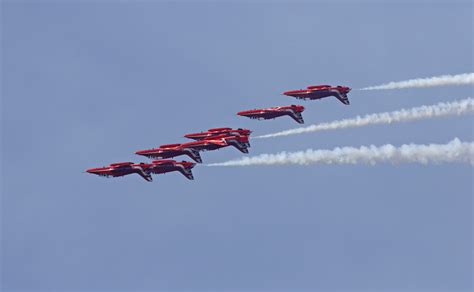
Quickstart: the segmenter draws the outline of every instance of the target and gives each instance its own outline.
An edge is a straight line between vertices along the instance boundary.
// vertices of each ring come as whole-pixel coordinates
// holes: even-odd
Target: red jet
[[[282,94],[289,96],[295,97],[299,99],[308,99],[312,100],[324,98],[329,96],[333,96],[340,100],[343,104],[348,105],[350,104],[347,95],[350,92],[351,88],[344,86],[316,85],[318,86],[308,86],[307,89],[287,91]]]
[[[101,176],[110,177],[110,176],[114,177],[118,177],[136,173],[138,174],[146,180],[150,182],[152,181],[152,177],[147,171],[150,166],[150,164],[143,163],[135,164],[132,162],[122,162],[118,163],[113,163],[108,166],[88,169],[87,172]]]
[[[303,118],[301,113],[304,111],[304,107],[299,105],[292,105],[290,106],[281,106],[269,108],[261,109],[257,109],[238,112],[237,115],[244,116],[254,119],[273,119],[278,117],[287,115],[294,119],[297,123],[303,124],[304,122]]]
[[[187,155],[195,161],[202,164],[202,160],[199,151],[205,151],[214,150],[229,146],[233,146],[244,153],[248,153],[249,141],[247,136],[235,136],[221,135],[200,140],[181,144],[176,144],[162,145],[157,148],[137,151],[136,154],[145,156],[151,158],[169,158],[182,155]]]
[[[238,128],[239,129],[225,128],[214,128],[203,132],[197,133],[193,133],[184,135],[184,137],[196,140],[200,140],[217,136],[223,135],[223,134],[231,136],[248,136],[252,133],[250,130],[246,129]]]
[[[156,160],[151,162],[151,164],[148,170],[150,173],[159,174],[176,171],[178,171],[184,175],[184,176],[190,180],[194,180],[194,178],[191,170],[195,165],[195,163],[185,161],[179,162],[178,162],[174,160]]]

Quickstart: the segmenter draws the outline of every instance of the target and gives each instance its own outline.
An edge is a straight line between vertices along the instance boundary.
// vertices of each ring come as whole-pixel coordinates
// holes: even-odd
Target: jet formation
[[[137,174],[150,183],[153,179],[151,174],[163,174],[176,171],[182,174],[190,180],[195,180],[191,169],[198,163],[202,163],[202,158],[200,152],[217,150],[226,147],[231,146],[243,153],[248,154],[250,145],[249,140],[252,131],[248,129],[223,127],[225,128],[213,128],[206,131],[195,133],[185,134],[184,137],[195,141],[182,143],[168,144],[163,145],[153,148],[135,151],[135,154],[158,160],[153,160],[149,163],[120,162],[101,167],[87,169],[86,172],[100,176],[107,177],[120,177],[132,174]],[[315,86],[308,86],[306,89],[294,90],[283,92],[284,95],[306,100],[306,99],[313,100],[334,96],[346,105],[350,105],[347,95],[350,92],[351,88],[344,86],[317,85]],[[300,105],[290,105],[288,106],[277,106],[266,108],[240,111],[236,115],[248,117],[252,119],[264,120],[273,119],[284,116],[289,116],[298,123],[304,124],[302,113],[306,108]],[[187,156],[197,163],[185,161],[180,162],[168,159],[183,155]]]
[[[230,146],[234,147],[243,153],[248,153],[249,141],[248,135],[232,135],[222,134],[217,136],[207,137],[200,140],[186,143],[162,145],[156,148],[145,150],[140,150],[134,153],[151,158],[170,158],[182,155],[186,155],[198,163],[202,163],[202,159],[200,155],[200,151],[210,151]]]

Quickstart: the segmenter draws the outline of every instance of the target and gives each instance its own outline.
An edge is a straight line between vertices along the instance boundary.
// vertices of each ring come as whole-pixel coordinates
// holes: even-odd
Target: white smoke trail
[[[369,164],[373,165],[382,162],[386,162],[394,164],[399,163],[419,163],[423,164],[457,162],[474,164],[474,142],[461,142],[457,137],[446,144],[431,144],[425,145],[409,144],[405,144],[399,147],[388,144],[378,147],[372,145],[367,147],[362,145],[360,148],[350,147],[338,147],[331,150],[315,150],[309,149],[305,151],[293,152],[282,152],[275,154],[263,154],[252,157],[245,157],[240,159],[219,163],[209,164],[209,166],[240,166],[263,165],[282,165],[295,164],[299,165],[320,164]]]
[[[458,85],[463,85],[474,84],[474,73],[463,73],[465,74],[451,75],[444,75],[435,77],[414,79],[404,81],[394,82],[390,82],[385,84],[374,86],[366,87],[359,90],[378,90],[395,89],[414,88],[433,87],[437,86]]]
[[[416,107],[409,109],[403,109],[396,111],[370,114],[363,116],[358,116],[354,118],[338,120],[331,122],[317,124],[299,128],[292,129],[270,134],[254,137],[255,138],[268,138],[306,133],[311,132],[340,129],[346,128],[361,127],[374,124],[387,124],[425,119],[444,116],[470,114],[474,113],[474,99],[469,98],[458,101],[448,102],[443,102],[432,105]]]

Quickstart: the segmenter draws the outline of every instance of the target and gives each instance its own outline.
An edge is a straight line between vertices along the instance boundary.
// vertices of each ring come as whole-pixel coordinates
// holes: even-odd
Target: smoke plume
[[[471,114],[474,113],[474,99],[470,98],[451,102],[443,102],[432,105],[425,105],[423,106],[389,112],[369,114],[364,116],[358,116],[354,118],[338,120],[330,122],[311,125],[306,127],[297,128],[255,137],[256,138],[268,138],[314,132],[338,129],[360,127],[376,124],[387,124],[419,120],[445,116]]]
[[[393,89],[416,88],[433,87],[438,86],[459,85],[463,85],[474,84],[474,73],[463,73],[465,74],[451,75],[444,75],[435,77],[414,79],[404,81],[392,82],[380,85],[367,87],[360,89],[363,90],[382,90]]]
[[[474,164],[474,142],[463,142],[456,138],[446,144],[429,144],[425,145],[413,144],[405,144],[398,147],[388,144],[378,147],[373,145],[367,146],[362,146],[358,148],[352,147],[338,147],[331,150],[317,150],[309,149],[305,151],[291,152],[282,152],[275,154],[263,154],[252,157],[245,157],[240,159],[219,163],[209,164],[209,166],[240,166],[263,165],[285,165],[294,164],[299,165],[322,164],[367,164],[374,165],[381,162],[394,164],[403,163],[419,163],[424,164],[433,163],[437,164],[442,163],[467,163]]]

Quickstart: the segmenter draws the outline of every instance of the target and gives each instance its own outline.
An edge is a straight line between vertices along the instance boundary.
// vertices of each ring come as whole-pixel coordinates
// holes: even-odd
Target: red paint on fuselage
[[[89,173],[107,177],[111,176],[112,177],[118,177],[127,175],[135,173],[138,174],[148,181],[153,181],[147,170],[151,165],[146,163],[141,163],[135,164],[132,162],[122,162],[120,163],[114,163],[107,166],[96,168],[92,168],[85,171]]]
[[[312,100],[319,99],[331,96],[338,98],[343,104],[349,105],[349,101],[347,95],[351,90],[351,88],[344,86],[317,85],[316,85],[314,86],[309,86],[305,89],[287,91],[282,94],[300,99],[308,99]]]
[[[152,181],[151,174],[163,174],[169,172],[177,171],[181,173],[190,180],[194,179],[191,169],[195,166],[195,163],[185,161],[179,162],[172,160],[156,160],[151,163],[138,163],[136,164],[131,162],[119,163],[114,163],[108,166],[101,167],[88,169],[87,172],[101,176],[110,177],[118,177],[136,173],[138,174],[148,181]]]
[[[249,136],[251,133],[251,131],[247,129],[237,128],[239,129],[225,128],[216,128],[212,129],[209,129],[209,130],[197,133],[193,133],[184,135],[184,137],[196,140],[198,140],[210,138],[220,135],[225,134],[231,136],[236,135],[240,135]]]
[[[301,113],[304,111],[304,107],[300,105],[291,105],[289,106],[282,106],[267,108],[249,110],[238,112],[237,115],[244,116],[255,119],[272,119],[286,115],[291,117],[299,123],[304,123]]]

